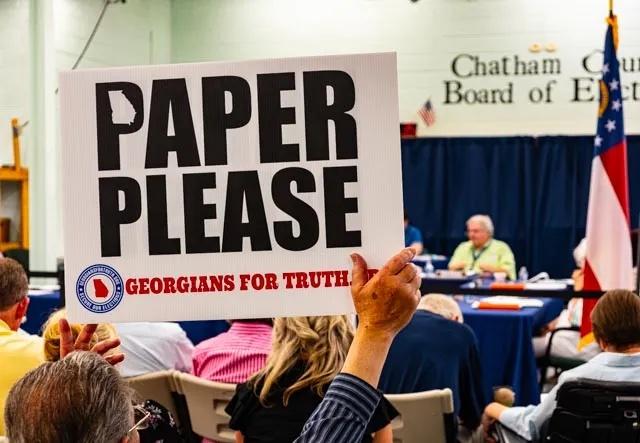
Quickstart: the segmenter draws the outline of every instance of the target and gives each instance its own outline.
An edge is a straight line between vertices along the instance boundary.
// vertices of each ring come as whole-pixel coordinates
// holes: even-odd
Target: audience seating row
[[[176,371],[161,371],[127,379],[130,386],[137,392],[141,399],[152,399],[163,405],[171,412],[182,429],[218,442],[234,442],[234,431],[228,427],[229,416],[223,411],[235,392],[236,385],[210,381]],[[447,443],[451,441],[454,411],[452,393],[450,389],[444,389],[417,393],[388,395],[386,397],[401,414],[392,423],[394,443],[416,443],[425,441],[425,436],[429,435],[429,441],[435,443]]]

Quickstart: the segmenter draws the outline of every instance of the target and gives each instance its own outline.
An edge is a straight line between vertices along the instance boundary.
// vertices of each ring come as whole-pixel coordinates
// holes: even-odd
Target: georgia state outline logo
[[[85,269],[80,275],[77,280],[76,287],[76,293],[79,301],[86,309],[95,313],[105,313],[110,311],[119,305],[123,298],[124,293],[122,278],[116,270],[108,265],[96,264]]]

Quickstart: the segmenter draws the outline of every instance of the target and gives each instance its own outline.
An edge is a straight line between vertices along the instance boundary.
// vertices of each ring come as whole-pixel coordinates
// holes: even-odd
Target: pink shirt
[[[271,326],[265,324],[234,321],[227,332],[202,342],[196,346],[192,356],[193,368],[193,374],[199,377],[214,381],[226,383],[243,383],[252,375],[264,367],[267,357],[271,350],[271,338],[272,330]]]

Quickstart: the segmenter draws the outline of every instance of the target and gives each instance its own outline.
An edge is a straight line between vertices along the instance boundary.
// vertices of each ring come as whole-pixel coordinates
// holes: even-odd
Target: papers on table
[[[487,297],[473,303],[472,307],[476,309],[482,307],[494,305],[503,309],[506,306],[512,306],[517,309],[529,307],[539,308],[543,306],[543,301],[535,298],[529,298],[509,296],[494,296],[490,297]]]
[[[552,291],[557,290],[563,290],[567,288],[567,283],[563,281],[551,280],[544,280],[546,281],[541,281],[533,283],[525,283],[525,290],[548,290]]]

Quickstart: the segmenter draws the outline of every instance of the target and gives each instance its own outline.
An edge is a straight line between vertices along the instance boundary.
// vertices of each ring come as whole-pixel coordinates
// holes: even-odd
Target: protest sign
[[[66,72],[59,75],[63,158],[64,224],[66,303],[70,318],[82,322],[188,320],[334,314],[353,311],[349,292],[350,252],[359,251],[374,269],[402,247],[402,203],[395,54],[383,53],[238,62],[114,68]]]

